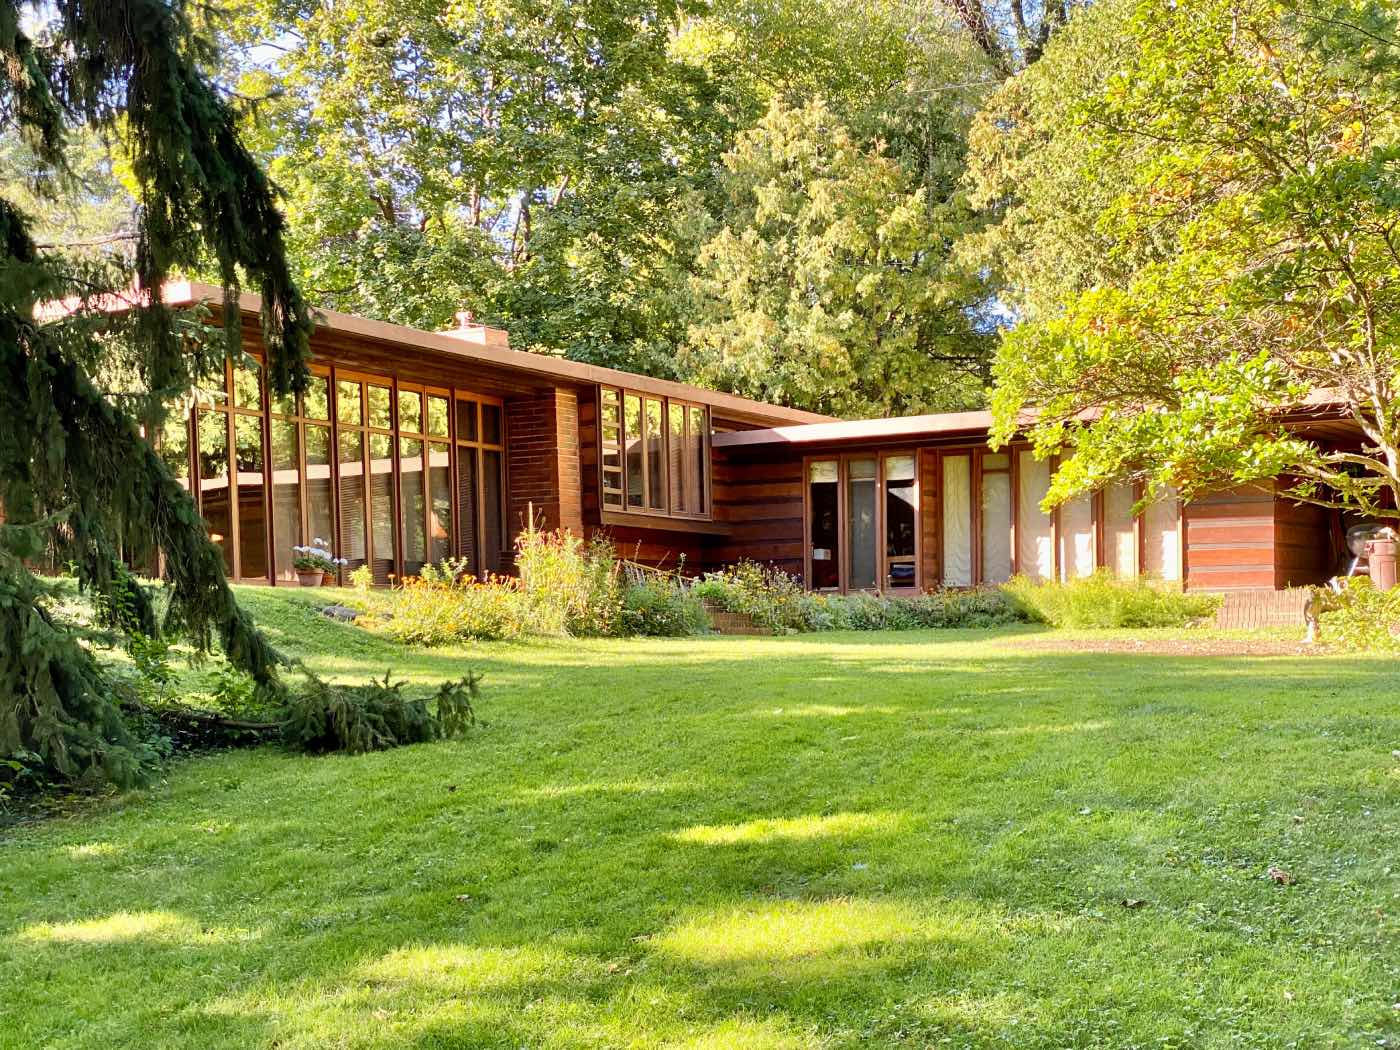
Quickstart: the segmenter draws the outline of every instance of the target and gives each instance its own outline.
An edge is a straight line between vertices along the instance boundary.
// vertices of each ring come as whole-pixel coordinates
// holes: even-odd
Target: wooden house
[[[245,582],[293,583],[292,547],[321,538],[354,568],[367,564],[381,585],[452,557],[478,575],[510,572],[513,540],[531,512],[541,527],[608,533],[626,558],[695,572],[745,558],[776,564],[818,591],[899,593],[996,583],[1016,574],[1062,578],[1107,569],[1122,575],[1151,574],[1194,590],[1272,589],[1319,582],[1332,572],[1342,549],[1338,516],[1285,500],[1267,483],[1191,503],[1166,498],[1134,516],[1138,492],[1117,486],[1043,514],[1039,507],[1054,465],[1034,459],[1026,447],[987,448],[988,415],[982,411],[847,422],[683,384],[509,348],[506,333],[462,319],[456,330],[434,333],[323,311],[312,339],[313,385],[301,398],[274,400],[257,368],[227,366],[222,392],[155,437],[165,461],[190,485],[232,577]],[[253,361],[262,355],[255,295],[242,298],[244,349]],[[219,289],[189,282],[168,289],[170,303],[220,302]],[[1345,424],[1320,411],[1299,422],[1330,440],[1354,440]]]

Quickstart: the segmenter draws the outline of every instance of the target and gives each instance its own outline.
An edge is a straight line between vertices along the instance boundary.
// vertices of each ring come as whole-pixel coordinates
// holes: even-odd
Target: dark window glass
[[[389,430],[392,426],[390,389],[386,387],[367,384],[367,398],[368,426]]]
[[[367,538],[367,502],[364,461],[364,435],[357,431],[347,431],[338,434],[338,457],[341,537],[339,555],[349,562],[348,568],[353,569],[365,564],[368,557]],[[313,459],[312,433],[316,428],[308,428],[308,462]],[[314,468],[311,473],[314,480],[316,473]],[[317,534],[313,527],[313,537]]]
[[[292,547],[304,543],[301,528],[301,477],[298,444],[298,424],[290,420],[272,419],[270,423],[271,445],[271,463],[273,474],[273,512],[274,564],[278,579],[292,579],[294,574],[292,562],[295,556]]]
[[[876,461],[872,459],[860,459],[847,462],[847,532],[849,552],[848,573],[848,589],[873,589],[876,584],[876,553],[877,549],[875,529],[876,494]]]
[[[488,404],[481,404],[482,424],[482,439],[484,443],[498,445],[502,443],[502,412],[499,406]]]
[[[889,456],[884,460],[885,484],[886,588],[912,588],[916,582],[916,567],[915,460],[913,455]]]
[[[238,407],[251,410],[260,411],[263,403],[260,379],[260,369],[255,365],[250,368],[234,368],[233,376],[234,404]]]
[[[837,460],[812,462],[809,466],[808,488],[811,576],[810,585],[813,590],[838,590],[840,585],[839,473]]]
[[[458,399],[456,403],[457,425],[457,439],[461,441],[476,441],[478,433],[477,416],[477,402],[462,399]]]
[[[624,434],[626,469],[626,501],[628,507],[642,508],[645,504],[644,489],[642,411],[642,399],[635,395],[626,395],[625,400]]]
[[[423,441],[413,438],[399,438],[401,525],[403,541],[403,572],[405,576],[416,576],[421,572],[426,558],[425,526],[426,516],[423,455]]]
[[[693,405],[689,410],[689,424],[688,433],[690,470],[687,476],[687,505],[692,514],[706,514],[706,481],[709,471],[709,464],[706,443],[708,431],[708,414],[705,408]]]
[[[371,564],[374,582],[380,584],[388,583],[391,576],[396,574],[395,538],[396,534],[393,498],[393,439],[387,435],[371,434],[369,440],[370,477],[369,486],[371,534]]]
[[[398,395],[399,419],[399,427],[401,431],[416,433],[423,433],[423,395],[418,391],[399,390]]]
[[[222,549],[227,573],[232,574],[234,570],[232,543],[232,524],[227,424],[227,416],[220,412],[201,412],[198,421],[198,455],[201,512],[207,523],[211,540]]]
[[[429,547],[428,560],[436,565],[452,554],[452,493],[450,479],[450,445],[431,441],[428,446],[428,479],[429,501],[428,536]]]
[[[621,396],[617,389],[604,388],[601,392],[601,410],[600,429],[602,460],[601,465],[602,499],[605,506],[620,507],[623,502],[623,470]]]
[[[687,501],[685,478],[687,462],[685,429],[686,413],[685,406],[671,403],[668,407],[667,465],[669,506],[671,513],[686,514],[695,512]]]
[[[662,414],[662,403],[658,400],[646,399],[645,420],[647,449],[648,509],[664,510],[666,505],[664,433]]]
[[[307,390],[303,396],[303,404],[304,414],[307,418],[315,420],[325,420],[329,419],[328,398],[329,379],[323,376],[313,375],[309,378]]]
[[[320,539],[330,546],[335,547],[335,517],[332,493],[330,447],[330,429],[323,426],[307,425],[304,429],[306,468],[305,484],[306,488],[308,539]],[[355,536],[359,545],[356,565],[364,563],[362,499],[358,530]],[[342,557],[349,557],[342,546],[336,553]],[[357,474],[357,483],[363,479]],[[356,438],[360,435],[343,435]]]
[[[427,399],[427,433],[432,436],[447,437],[449,433],[448,422],[448,403],[447,398],[429,395]]]
[[[458,541],[456,551],[457,557],[467,559],[467,570],[475,575],[480,572],[476,547],[478,531],[477,514],[477,493],[476,489],[478,454],[476,448],[458,448],[457,501]]]
[[[235,431],[237,470],[237,494],[239,513],[239,572],[242,578],[265,578],[269,577],[262,421],[261,416],[235,415]]]
[[[499,451],[483,451],[483,561],[487,571],[500,573],[506,568],[508,556],[503,496],[502,457]]]
[[[296,395],[290,393],[283,395],[270,394],[270,411],[274,414],[289,416],[295,416],[297,405]]]

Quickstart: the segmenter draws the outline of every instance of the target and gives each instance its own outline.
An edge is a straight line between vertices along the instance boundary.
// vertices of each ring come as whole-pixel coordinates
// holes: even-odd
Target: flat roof
[[[825,422],[719,434],[713,438],[715,448],[738,448],[780,445],[807,445],[866,440],[893,440],[939,436],[986,434],[992,423],[991,413],[987,411],[966,411],[891,418]]]
[[[811,446],[851,442],[987,435],[993,423],[992,413],[978,410],[888,418],[821,422],[719,434],[713,438],[713,447],[723,449],[740,449],[782,446]],[[1313,391],[1298,405],[1278,413],[1282,421],[1293,426],[1321,425],[1342,424],[1341,434],[1359,430],[1350,419],[1336,390],[1321,389]],[[1021,417],[1022,425],[1030,426],[1035,420],[1034,411],[1026,411]]]
[[[430,332],[330,310],[312,309],[318,327],[392,344],[444,352],[465,360],[507,368],[547,378],[585,384],[614,385],[656,395],[701,402],[721,412],[760,421],[802,424],[829,422],[833,417],[771,404],[687,384],[531,352],[515,350],[504,347],[501,330],[480,326],[449,332]],[[164,288],[166,302],[176,306],[207,302],[218,307],[223,301],[222,287],[193,281],[168,282]],[[257,314],[261,308],[261,297],[254,293],[241,292],[239,305],[242,312]]]

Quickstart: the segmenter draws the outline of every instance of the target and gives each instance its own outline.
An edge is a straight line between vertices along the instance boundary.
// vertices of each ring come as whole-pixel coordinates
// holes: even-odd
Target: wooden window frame
[[[923,550],[922,531],[923,499],[921,482],[919,449],[902,447],[807,455],[802,460],[803,553],[803,589],[812,590],[812,519],[810,489],[811,464],[836,461],[837,465],[837,534],[838,590],[819,592],[850,594],[849,479],[848,465],[852,461],[876,460],[875,492],[876,586],[860,592],[908,596],[919,594],[923,585]],[[889,565],[885,507],[886,495],[886,462],[889,458],[907,456],[914,460],[915,540],[914,581],[910,586],[897,588],[881,586],[889,577]]]
[[[1016,543],[1018,508],[1017,487],[1018,479],[1016,468],[1017,460],[1014,446],[1005,446],[994,453],[984,445],[975,448],[972,469],[973,511],[974,542],[973,547],[973,586],[987,586],[985,539],[983,532],[983,511],[984,479],[987,474],[1006,475],[1008,479],[1010,508],[1009,533],[1010,552],[1009,567],[1012,577],[1017,573]],[[1006,467],[987,469],[984,461],[988,455],[1005,455],[1008,461]]]
[[[712,441],[714,425],[710,406],[698,401],[646,393],[624,387],[600,384],[595,390],[598,460],[597,495],[604,522],[650,527],[646,519],[664,519],[704,523],[713,521],[713,470]],[[683,409],[683,445],[690,446],[692,408],[703,412],[704,430],[700,436],[703,465],[703,476],[697,489],[702,505],[699,511],[679,510],[673,507],[671,497],[671,443],[670,420],[672,405]],[[638,436],[641,458],[641,506],[629,506],[627,487],[627,445],[629,438],[626,405],[628,396],[640,399],[641,432]],[[649,402],[660,404],[660,426],[659,441],[661,506],[654,506],[652,497],[651,450],[647,437],[647,406]],[[608,503],[606,455],[613,450],[618,453],[620,468],[620,503]],[[614,449],[605,437],[604,402],[608,394],[616,395],[618,410],[618,438]],[[682,492],[686,492],[685,479],[692,470],[690,454],[684,451],[681,457]]]
[[[460,519],[460,508],[457,496],[463,449],[476,458],[473,507],[474,517],[472,556],[478,578],[485,578],[489,571],[486,566],[485,531],[485,452],[492,451],[501,453],[501,485],[502,498],[500,530],[503,537],[508,538],[507,513],[508,492],[506,470],[507,417],[504,400],[454,386],[449,392],[449,423],[453,488],[452,515],[454,533],[453,548],[456,556],[461,557],[466,553]],[[501,442],[485,442],[484,415],[482,405],[496,406],[501,412]],[[459,434],[457,407],[458,402],[472,403],[476,422],[474,439]]]

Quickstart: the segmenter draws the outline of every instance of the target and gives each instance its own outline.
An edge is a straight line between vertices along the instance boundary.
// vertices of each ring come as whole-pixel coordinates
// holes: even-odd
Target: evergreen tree
[[[112,625],[134,636],[159,633],[153,598],[129,573],[122,554],[146,558],[161,549],[169,599],[164,628],[182,630],[200,650],[218,642],[231,662],[274,691],[280,658],[238,606],[225,580],[222,559],[189,497],[141,435],[162,423],[162,405],[206,375],[236,343],[240,282],[260,290],[269,379],[278,394],[304,386],[311,321],[285,260],[282,219],[267,178],[238,138],[234,109],[204,73],[216,57],[194,6],[179,0],[0,0],[0,134],[20,137],[34,159],[35,189],[62,192],[70,179],[69,146],[85,130],[121,135],[139,206],[130,263],[80,258],[36,245],[29,218],[5,191],[0,206],[0,507],[0,754],[24,753],[55,775],[76,776],[93,770],[122,784],[140,776],[143,747],[124,725],[112,684],[77,638],[45,610],[46,586],[27,566],[43,554],[70,565]],[[198,266],[216,270],[225,290],[224,321],[228,340],[191,343],[187,323],[162,301],[162,283],[173,270]],[[103,390],[102,377],[117,365],[138,382],[139,396],[116,397]],[[117,294],[137,304],[130,312],[110,309]]]

